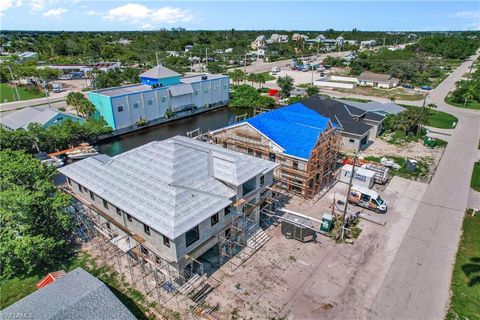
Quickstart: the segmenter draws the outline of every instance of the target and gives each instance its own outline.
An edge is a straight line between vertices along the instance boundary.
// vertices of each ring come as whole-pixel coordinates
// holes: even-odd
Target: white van
[[[364,187],[353,185],[351,189],[350,193],[348,197],[348,202],[368,209],[374,211],[378,213],[387,213],[387,203],[379,196],[377,192]]]
[[[275,75],[281,71],[280,68],[281,67],[275,66],[272,68],[271,74],[272,72],[272,75]]]

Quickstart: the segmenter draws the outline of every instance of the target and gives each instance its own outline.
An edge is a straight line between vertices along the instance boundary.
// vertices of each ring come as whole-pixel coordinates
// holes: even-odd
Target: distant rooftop
[[[136,319],[132,313],[128,310],[103,282],[99,280],[81,268],[77,268],[58,279],[49,285],[36,291],[8,307],[0,311],[0,318],[4,319],[8,319],[16,317],[21,318],[20,315],[26,315],[25,318],[48,320],[80,320],[103,319],[119,319],[132,320]]]
[[[392,102],[386,102],[384,103],[376,101],[361,102],[355,101],[346,100],[338,99],[334,99],[340,102],[348,105],[356,107],[365,111],[367,111],[384,114],[397,114],[407,109]]]
[[[140,75],[140,77],[147,78],[155,79],[159,79],[178,76],[182,75],[178,73],[161,65],[158,65],[153,68],[148,70]]]
[[[227,77],[226,75],[218,74],[198,74],[200,75],[196,75],[188,76],[181,78],[181,82],[184,83],[193,83],[197,82],[202,81],[202,76],[207,76],[207,79],[211,80],[214,79],[218,79]]]
[[[360,80],[372,81],[387,82],[394,78],[391,75],[387,74],[383,74],[368,72],[364,72],[358,76],[359,81]]]
[[[314,147],[321,133],[328,129],[331,122],[329,118],[323,116],[299,103],[296,103],[291,105],[264,113],[246,120],[245,121],[272,140],[282,148],[284,149],[284,153],[290,155],[304,159],[309,159],[310,153]]]
[[[231,204],[230,198],[236,195],[236,187],[258,174],[271,170],[277,166],[275,163],[181,136],[176,136],[167,140],[152,142],[114,157],[103,155],[91,157],[59,169],[59,171],[120,209],[146,224],[158,232],[173,240],[212,215]]]
[[[29,107],[13,112],[0,118],[0,124],[12,130],[14,130],[22,128],[26,129],[30,123],[39,123],[40,125],[44,125],[47,123],[53,118],[59,114],[64,114],[69,117],[77,118],[76,116],[60,112],[54,109],[46,108]]]

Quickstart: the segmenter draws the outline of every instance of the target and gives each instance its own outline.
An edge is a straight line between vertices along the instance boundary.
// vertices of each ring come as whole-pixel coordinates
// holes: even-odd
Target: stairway
[[[265,243],[269,241],[271,237],[264,231],[260,228],[257,228],[253,235],[248,238],[247,241],[247,247],[253,249],[254,252],[260,249]]]

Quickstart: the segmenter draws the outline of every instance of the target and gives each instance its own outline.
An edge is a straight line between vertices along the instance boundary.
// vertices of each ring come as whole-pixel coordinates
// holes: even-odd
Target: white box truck
[[[351,189],[350,193],[348,197],[348,202],[370,210],[374,211],[378,213],[387,213],[387,203],[379,196],[377,192],[364,187],[353,185]]]
[[[271,73],[273,74],[271,75],[275,75],[281,71],[280,67],[276,66],[275,65],[272,69]]]
[[[357,167],[355,169],[355,174],[353,178],[353,184],[359,186],[370,188],[372,187],[375,181],[375,176],[376,172],[365,168]],[[353,166],[349,164],[345,164],[341,169],[339,173],[339,181],[346,183],[350,183],[350,177],[352,172]]]

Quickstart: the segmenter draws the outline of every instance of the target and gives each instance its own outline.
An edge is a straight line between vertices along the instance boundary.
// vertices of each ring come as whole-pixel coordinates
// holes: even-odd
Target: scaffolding
[[[312,198],[321,190],[332,185],[335,180],[334,175],[341,141],[341,137],[336,128],[330,128],[321,133],[310,153],[308,161],[306,161],[278,152],[273,146],[272,142],[246,125],[242,126],[232,127],[209,133],[209,139],[214,143],[236,151],[275,161],[280,164],[275,173],[275,179],[283,189],[294,194],[307,198]]]
[[[233,204],[233,209],[230,214],[230,225],[223,233],[218,234],[219,258],[221,266],[227,262],[230,264],[232,273],[247,260],[265,243],[271,238],[259,227],[260,215],[260,209],[268,198],[271,188],[264,186],[260,192],[260,199],[256,202],[249,202],[242,198]]]
[[[131,283],[162,306],[174,299],[177,304],[192,295],[197,295],[205,290],[206,282],[206,276],[203,272],[203,265],[192,257],[186,256],[187,262],[184,275],[178,269],[178,264],[163,257],[145,243],[144,239],[133,233],[100,209],[84,200],[73,192],[66,184],[62,189],[74,197],[73,203],[69,210],[75,222],[75,233],[83,243],[89,243],[104,264],[112,266],[120,275],[123,279],[128,275]]]

